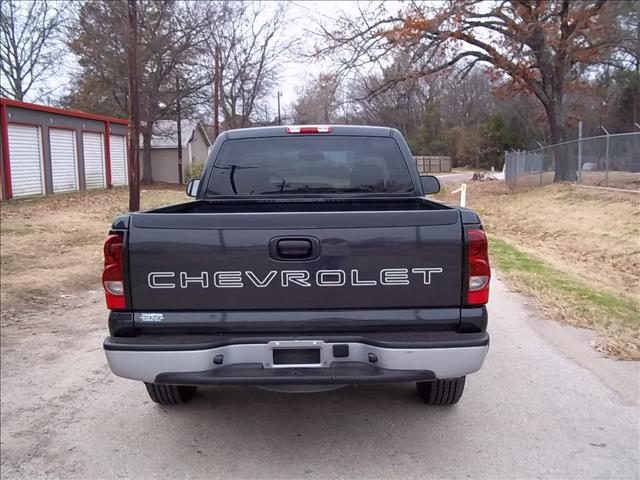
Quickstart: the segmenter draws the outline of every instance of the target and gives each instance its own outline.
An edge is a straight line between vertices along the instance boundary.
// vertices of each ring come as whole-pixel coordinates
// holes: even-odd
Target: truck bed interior
[[[422,198],[401,198],[395,197],[373,198],[285,198],[280,197],[276,199],[255,198],[249,199],[233,199],[197,200],[168,206],[144,212],[147,213],[179,214],[188,213],[236,213],[249,212],[256,213],[279,212],[314,212],[377,211],[428,210],[449,210],[453,208],[441,203]]]

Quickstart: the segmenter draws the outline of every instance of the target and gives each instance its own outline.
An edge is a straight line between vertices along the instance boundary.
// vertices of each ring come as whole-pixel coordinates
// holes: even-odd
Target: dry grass
[[[607,186],[616,188],[620,188],[636,190],[640,190],[640,173],[636,173],[619,171],[610,171],[608,175],[601,171],[593,172],[586,171],[582,173],[582,184],[586,185],[601,186]]]
[[[640,189],[640,173],[617,171],[611,171],[607,174],[602,171],[583,171],[581,181],[582,185],[603,186],[639,191]],[[551,185],[554,177],[554,172],[535,173],[530,173],[522,174],[516,178],[514,186],[518,188],[523,187],[531,187],[545,185]]]
[[[581,189],[568,185],[553,185],[532,189],[509,191],[502,182],[470,183],[468,194],[468,205],[479,212],[486,229],[493,236],[505,241],[494,253],[498,255],[516,255],[508,249],[514,248],[532,261],[540,261],[542,266],[533,277],[525,268],[513,268],[510,277],[526,287],[535,289],[545,308],[558,318],[597,330],[606,337],[604,349],[624,358],[639,356],[640,300],[640,198],[637,194]],[[578,299],[584,308],[576,309]],[[573,283],[574,289],[564,288]],[[521,266],[528,262],[514,262]]]
[[[126,212],[128,205],[128,189],[117,189],[77,193],[21,200],[1,204],[0,231],[1,272],[0,279],[3,323],[23,311],[35,311],[50,307],[52,303],[64,303],[64,299],[90,289],[99,289],[102,257],[102,243],[112,219],[119,213]],[[151,208],[188,199],[182,189],[165,186],[158,186],[143,190],[141,196],[142,208]]]
[[[574,325],[593,329],[600,333],[600,337],[594,346],[600,351],[616,356],[622,359],[640,360],[640,334],[638,315],[640,303],[624,296],[617,295],[598,288],[597,285],[590,285],[570,275],[560,271],[537,257],[526,253],[500,239],[490,237],[490,247],[493,265],[509,278],[510,283],[518,289],[535,298],[539,307],[550,318],[561,320]]]
[[[622,194],[574,188],[568,185],[553,185],[534,189],[511,192],[500,182],[478,183],[469,184],[468,199],[469,206],[479,211],[486,228],[491,234],[508,241],[523,251],[534,254],[560,270],[586,282],[596,284],[612,292],[640,298],[640,197],[634,194]]]

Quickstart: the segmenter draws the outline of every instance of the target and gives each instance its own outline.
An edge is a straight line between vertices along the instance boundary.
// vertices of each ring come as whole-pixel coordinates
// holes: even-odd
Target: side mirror
[[[198,179],[192,179],[187,183],[186,188],[186,194],[190,197],[196,197],[199,185],[200,180]]]
[[[431,194],[437,194],[440,190],[440,183],[438,179],[434,176],[430,175],[421,175],[420,178],[421,183],[424,195]]]

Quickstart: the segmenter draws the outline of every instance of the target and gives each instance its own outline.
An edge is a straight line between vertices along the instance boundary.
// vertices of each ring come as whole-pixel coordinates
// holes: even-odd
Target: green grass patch
[[[599,290],[596,285],[590,285],[556,269],[534,256],[519,250],[501,239],[490,237],[490,252],[492,264],[502,272],[521,290],[535,297],[549,316],[579,326],[593,329],[602,335],[603,341],[600,349],[626,359],[640,359],[640,303],[627,297]]]

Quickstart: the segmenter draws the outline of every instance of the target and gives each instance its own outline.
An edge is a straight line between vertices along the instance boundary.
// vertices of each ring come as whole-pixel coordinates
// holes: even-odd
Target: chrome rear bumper
[[[293,384],[316,383],[370,383],[454,378],[473,373],[481,368],[488,350],[488,337],[485,345],[461,346],[442,348],[388,348],[360,342],[344,342],[334,343],[321,340],[276,340],[263,343],[235,344],[203,349],[179,350],[150,350],[148,345],[137,350],[129,344],[126,349],[119,349],[105,341],[105,353],[112,372],[121,377],[147,382],[185,384]],[[277,349],[319,349],[319,363],[274,365],[273,351]],[[348,349],[348,355],[337,357],[334,348],[337,344],[343,351]]]

